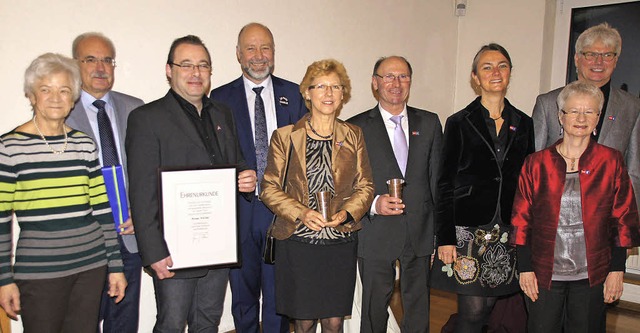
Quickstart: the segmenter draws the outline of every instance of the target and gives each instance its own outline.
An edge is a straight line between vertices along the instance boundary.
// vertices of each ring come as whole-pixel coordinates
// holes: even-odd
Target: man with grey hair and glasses
[[[77,36],[72,45],[72,55],[78,62],[81,74],[82,84],[81,96],[66,121],[69,126],[85,133],[94,139],[98,148],[101,166],[120,165],[124,168],[126,178],[126,165],[127,157],[124,147],[127,119],[132,110],[144,104],[142,100],[113,90],[116,52],[113,42],[101,33],[89,32]],[[126,297],[118,304],[108,294],[108,281],[104,288],[100,309],[100,319],[104,319],[102,327],[102,332],[133,333],[138,331],[141,276],[142,264],[138,249],[131,217],[118,229],[118,240],[124,265],[124,271],[128,284]]]

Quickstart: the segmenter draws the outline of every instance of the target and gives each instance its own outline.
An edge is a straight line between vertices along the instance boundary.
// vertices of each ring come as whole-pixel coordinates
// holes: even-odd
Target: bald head
[[[262,82],[274,71],[275,47],[272,33],[267,27],[259,23],[249,23],[242,28],[238,36],[238,40],[236,48],[237,59],[241,66],[244,76],[251,81],[257,84]]]

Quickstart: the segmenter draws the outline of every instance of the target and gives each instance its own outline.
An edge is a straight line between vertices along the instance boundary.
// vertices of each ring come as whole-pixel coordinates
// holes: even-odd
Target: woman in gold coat
[[[342,332],[343,317],[351,314],[356,274],[357,231],[361,228],[360,220],[369,209],[373,198],[373,179],[361,128],[336,119],[343,105],[350,99],[351,85],[344,66],[335,60],[330,59],[315,62],[309,66],[299,89],[311,112],[295,124],[278,129],[272,136],[264,178],[262,184],[261,200],[278,216],[270,232],[278,240],[276,250],[276,309],[278,313],[295,319],[295,332],[314,332],[319,318],[324,332]],[[326,220],[316,209],[318,204],[315,196],[320,191],[331,192],[330,214]]]

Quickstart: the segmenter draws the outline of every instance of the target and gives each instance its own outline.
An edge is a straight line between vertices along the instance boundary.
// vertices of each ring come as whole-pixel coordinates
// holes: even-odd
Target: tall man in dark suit
[[[605,96],[605,100],[597,127],[592,136],[599,143],[617,149],[623,154],[636,196],[637,202],[640,206],[640,152],[640,99],[620,89],[611,86],[611,79],[621,52],[622,41],[619,31],[604,23],[585,30],[576,41],[574,59],[578,77],[578,81],[588,82],[600,88]],[[551,145],[561,138],[562,131],[558,118],[558,106],[556,100],[564,86],[537,97],[532,116],[534,123],[536,150],[541,150]]]
[[[221,101],[231,107],[234,113],[241,150],[248,166],[257,170],[259,184],[262,179],[270,137],[276,128],[295,123],[307,112],[297,84],[273,76],[275,48],[272,32],[265,26],[258,23],[251,23],[244,26],[239,33],[236,49],[236,54],[243,73],[241,77],[212,91],[211,98]],[[240,200],[239,208],[242,266],[230,270],[230,281],[232,293],[232,310],[236,331],[241,332],[259,332],[260,297],[262,291],[262,328],[265,333],[289,332],[289,321],[275,312],[274,267],[262,262],[262,252],[267,229],[273,217],[271,211],[257,197],[258,191],[253,201]],[[267,131],[259,134],[261,121],[262,118]]]
[[[113,164],[126,165],[127,158],[124,147],[127,119],[132,110],[143,105],[143,101],[137,98],[111,90],[114,82],[115,58],[116,54],[114,45],[110,39],[99,33],[90,32],[79,35],[74,41],[72,47],[73,58],[78,61],[81,72],[82,84],[81,98],[77,101],[73,110],[67,118],[67,123],[70,127],[84,132],[94,139],[99,150],[99,158],[102,166]],[[118,239],[124,266],[124,272],[128,283],[126,296],[120,303],[116,303],[107,293],[109,287],[107,282],[102,298],[100,312],[100,317],[103,321],[102,332],[125,333],[138,333],[140,293],[141,271],[142,266],[131,218],[129,218],[119,231]],[[102,153],[103,144],[115,147],[117,160],[113,162],[105,161]],[[111,132],[107,132],[98,125],[101,111],[105,113],[106,124],[110,124]],[[103,110],[98,109],[99,101],[104,101]],[[107,138],[112,136],[114,141],[106,142]]]
[[[373,172],[376,195],[369,214],[363,220],[363,229],[359,232],[358,263],[363,286],[361,332],[385,332],[388,318],[387,308],[394,288],[396,261],[399,261],[401,294],[404,311],[404,316],[401,326],[402,332],[429,332],[429,294],[428,281],[430,257],[434,249],[434,220],[437,183],[442,140],[442,128],[438,116],[433,113],[407,106],[410,91],[412,72],[409,62],[404,57],[393,56],[379,59],[375,64],[372,77],[372,86],[378,97],[379,105],[348,120],[362,128]],[[387,190],[387,181],[396,178],[404,179],[405,183],[401,200],[390,197]]]
[[[151,267],[156,298],[157,314],[154,332],[183,332],[186,322],[192,332],[217,332],[223,308],[229,269],[192,268],[170,272],[173,262],[164,238],[162,223],[159,219],[158,167],[182,167],[214,165],[239,165],[238,186],[239,191],[247,194],[247,200],[252,198],[256,183],[255,171],[246,168],[238,145],[233,117],[229,108],[205,96],[210,87],[211,59],[208,50],[198,37],[190,35],[175,40],[171,45],[166,66],[166,75],[171,88],[164,97],[134,110],[129,117],[126,141],[132,211],[143,264]]]

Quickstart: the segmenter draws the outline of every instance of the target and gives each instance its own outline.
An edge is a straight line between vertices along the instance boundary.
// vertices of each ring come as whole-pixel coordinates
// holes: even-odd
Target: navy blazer
[[[210,97],[225,104],[231,108],[236,122],[238,137],[241,149],[247,165],[250,168],[256,169],[256,158],[254,142],[254,132],[251,126],[251,123],[244,84],[242,76],[241,77],[229,83],[212,90]],[[279,78],[272,75],[272,79],[274,95],[277,123],[278,128],[295,123],[304,115],[308,112],[301,95],[297,84]]]
[[[127,157],[124,144],[126,135],[127,123],[127,119],[132,110],[144,104],[142,100],[135,97],[110,90],[109,94],[115,114],[115,119],[109,119],[117,125],[120,142],[117,142],[121,155],[121,162],[124,169],[125,178],[127,176],[127,169],[126,167]],[[98,133],[94,133],[83,105],[80,98],[76,103],[72,111],[69,115],[66,120],[67,125],[71,127],[87,134],[95,141],[99,141]],[[121,237],[127,249],[131,253],[137,253],[138,251],[135,235],[122,235]]]
[[[225,104],[231,108],[234,116],[240,148],[248,167],[256,170],[256,155],[254,141],[254,131],[251,124],[244,83],[242,77],[215,89],[211,93],[211,98]],[[295,123],[308,112],[306,108],[297,84],[279,78],[272,75],[272,81],[277,122],[278,128]],[[241,242],[242,244],[250,235],[252,223],[269,223],[274,216],[253,217],[252,204],[262,204],[262,202],[256,202],[252,203],[244,200],[239,200],[238,214]]]
[[[373,176],[375,191],[374,195],[382,195],[388,193],[386,181],[393,178],[404,178],[406,183],[403,189],[403,202],[406,206],[404,215],[392,216],[374,215],[366,214],[362,221],[362,229],[359,233],[358,256],[367,259],[380,259],[389,260],[399,257],[408,236],[416,256],[427,256],[433,252],[436,202],[436,188],[441,158],[442,128],[438,116],[434,113],[407,106],[407,116],[409,127],[409,149],[406,173],[404,177],[396,161],[392,146],[378,106],[351,118],[347,121],[361,127],[363,131]]]
[[[524,113],[513,107],[506,98],[503,112],[509,112],[509,122],[502,125],[509,131],[502,166],[498,163],[492,138],[482,113],[480,96],[464,109],[454,114],[447,119],[444,132],[442,173],[439,180],[438,225],[438,246],[456,244],[455,226],[481,226],[492,222],[497,213],[504,224],[510,224],[512,207],[519,175],[526,156],[534,151],[534,132],[532,119]]]

